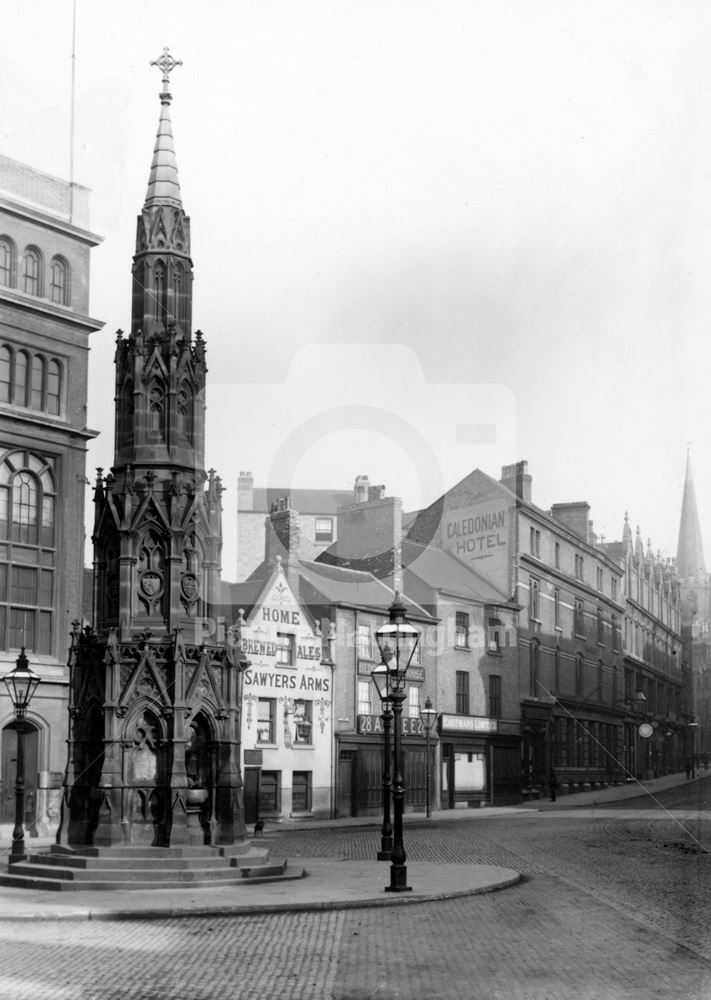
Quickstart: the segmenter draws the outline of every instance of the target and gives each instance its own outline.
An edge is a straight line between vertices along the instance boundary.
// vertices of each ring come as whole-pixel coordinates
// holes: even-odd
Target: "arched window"
[[[15,256],[15,247],[9,237],[4,236],[0,238],[0,285],[7,287],[14,287]]]
[[[38,496],[37,481],[31,473],[22,470],[16,474],[13,480],[12,493],[12,526],[11,535],[13,540],[32,544],[36,544],[38,536]]]
[[[163,262],[158,262],[155,267],[155,318],[159,321],[165,321],[166,311],[165,294],[166,296],[166,271]]]
[[[26,351],[19,351],[16,356],[15,367],[14,402],[18,405],[23,406],[27,405],[28,374],[29,364],[29,357]]]
[[[69,305],[69,266],[66,260],[60,257],[54,257],[51,262],[50,279],[50,297],[52,302],[63,305]]]
[[[41,283],[41,256],[39,250],[35,247],[26,247],[23,259],[23,289],[25,293],[35,296],[39,296],[42,294]]]
[[[10,402],[12,393],[12,364],[13,358],[11,349],[4,345],[0,349],[0,402]]]
[[[44,359],[39,355],[35,355],[32,360],[31,375],[30,400],[30,408],[38,410],[43,410],[45,374],[46,365]]]
[[[163,435],[163,408],[164,398],[162,388],[158,385],[154,384],[151,388],[149,394],[149,433],[152,435]]]
[[[62,370],[59,361],[53,359],[48,363],[47,372],[46,409],[48,414],[57,416],[60,412],[61,376]]]
[[[30,452],[16,451],[7,456],[0,467],[0,538],[31,545],[53,546],[54,538],[55,504],[56,491],[53,474],[48,461]]]

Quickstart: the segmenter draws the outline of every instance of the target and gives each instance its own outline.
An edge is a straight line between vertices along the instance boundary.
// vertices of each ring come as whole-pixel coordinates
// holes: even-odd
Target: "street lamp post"
[[[15,823],[12,835],[12,843],[9,858],[9,865],[21,861],[26,857],[24,834],[25,784],[24,749],[25,717],[31,699],[40,681],[40,677],[31,670],[23,647],[12,672],[2,678],[6,686],[12,703],[16,719],[17,745],[15,793]]]
[[[430,734],[436,718],[436,711],[432,706],[430,697],[428,695],[424,707],[420,709],[420,716],[425,730],[426,750],[426,817],[428,820],[431,816],[430,788],[431,776],[430,743]]]
[[[390,727],[393,716],[389,688],[389,674],[385,664],[381,664],[373,670],[371,675],[382,704],[383,738],[383,766],[382,770],[383,802],[383,821],[381,833],[381,848],[376,855],[379,861],[390,861],[393,847],[393,834],[390,813],[391,779]]]
[[[698,725],[697,721],[690,721],[688,724],[688,728],[690,732],[690,743],[691,753],[690,757],[691,771],[691,777],[696,778],[695,744],[696,742],[695,738]]]
[[[376,638],[383,663],[388,675],[388,684],[394,719],[394,770],[393,783],[394,833],[391,857],[390,884],[384,891],[397,892],[411,891],[411,886],[407,885],[406,856],[403,837],[404,784],[403,780],[401,754],[402,704],[405,697],[405,685],[407,670],[419,640],[419,633],[407,622],[405,608],[400,596],[397,592],[389,613],[389,622],[376,630]]]

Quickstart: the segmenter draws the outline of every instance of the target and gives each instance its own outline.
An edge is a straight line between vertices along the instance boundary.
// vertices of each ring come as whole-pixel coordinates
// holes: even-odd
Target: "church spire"
[[[682,580],[705,580],[706,573],[701,530],[691,466],[690,454],[688,452],[677,551],[677,569],[679,576]]]

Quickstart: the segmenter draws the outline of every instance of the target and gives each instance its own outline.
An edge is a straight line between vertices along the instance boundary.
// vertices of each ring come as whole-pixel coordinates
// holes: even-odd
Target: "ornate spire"
[[[682,580],[705,580],[706,573],[702,538],[689,452],[687,454],[687,461],[677,551],[677,569],[679,576]]]
[[[151,66],[157,66],[162,72],[163,91],[159,94],[162,105],[145,202],[146,207],[162,204],[172,205],[178,208],[182,206],[170,116],[170,105],[172,97],[168,90],[170,72],[177,66],[182,66],[182,61],[174,60],[166,46],[160,59],[151,62]]]
[[[192,263],[190,257],[190,221],[183,210],[170,117],[171,95],[168,90],[169,73],[182,62],[173,59],[166,47],[161,57],[153,62],[162,72],[163,89],[160,95],[161,110],[145,201],[138,220],[133,270],[133,298],[131,331],[134,338],[141,337],[148,343],[154,336],[168,344],[171,324],[175,324],[175,341],[191,338],[192,308]]]

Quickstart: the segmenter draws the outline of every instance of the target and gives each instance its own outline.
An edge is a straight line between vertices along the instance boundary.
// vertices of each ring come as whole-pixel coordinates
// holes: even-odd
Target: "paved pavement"
[[[521,876],[518,870],[492,865],[408,862],[408,881],[413,891],[404,893],[384,892],[389,880],[389,864],[382,862],[299,857],[298,862],[308,872],[304,879],[266,884],[195,889],[105,892],[86,890],[62,892],[0,888],[0,920],[18,921],[68,919],[80,920],[149,919],[172,917],[306,911],[399,905],[482,894],[516,884]],[[485,807],[481,809],[434,811],[433,821],[472,822],[491,816],[517,817],[538,810],[601,815],[606,805],[639,795],[642,790],[651,795],[685,782],[684,775],[675,775],[647,782],[643,787],[633,784],[561,797],[556,803],[539,800],[516,807]],[[288,821],[278,824],[278,831],[380,826],[377,817],[360,817],[340,820]],[[423,814],[405,814],[405,826],[427,824]],[[48,839],[31,839],[30,846],[33,851],[49,843]],[[617,807],[612,815],[623,819],[626,813]]]

